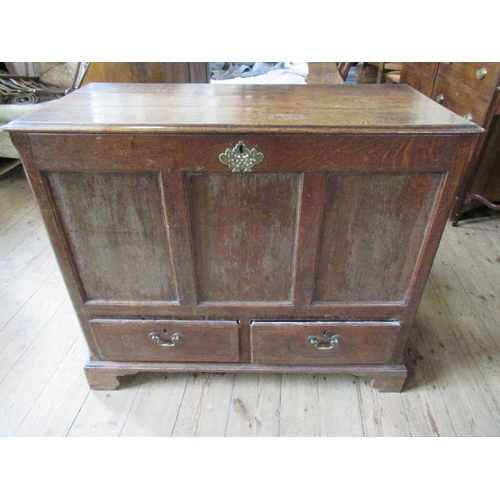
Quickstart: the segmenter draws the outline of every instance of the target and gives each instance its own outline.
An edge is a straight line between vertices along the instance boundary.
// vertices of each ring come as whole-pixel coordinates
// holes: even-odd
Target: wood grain
[[[130,300],[140,297],[147,300],[176,300],[176,296],[161,202],[158,174],[116,174],[112,175],[76,173],[53,173],[48,174],[48,178],[64,229],[73,251],[87,299]]]
[[[180,170],[170,172],[162,172],[162,189],[161,196],[165,211],[166,223],[173,265],[173,270],[178,301],[180,305],[195,305],[198,301],[193,243],[191,235],[187,194],[184,175]]]
[[[431,97],[436,100],[438,95],[445,97],[441,102],[442,106],[447,108],[462,116],[467,113],[472,114],[472,121],[480,125],[484,123],[488,109],[488,100],[481,95],[472,93],[469,88],[453,80],[448,80],[440,72],[436,77]]]
[[[339,173],[356,172],[393,172],[397,173],[418,171],[430,173],[444,172],[470,152],[472,137],[431,135],[410,134],[406,135],[358,134],[335,133],[324,135],[286,134],[258,134],[254,132],[234,133],[232,128],[227,134],[114,134],[30,134],[29,146],[36,156],[38,168],[44,171],[105,172],[109,173],[174,171],[181,170],[185,172],[230,172],[229,168],[220,162],[219,157],[227,148],[231,149],[241,140],[264,154],[265,160],[254,168],[255,173],[275,172],[285,163],[287,172],[307,173],[335,171]],[[54,157],[54,148],[62,152]],[[381,154],[377,151],[390,151],[390,154]],[[15,138],[20,138],[21,134],[13,134]],[[449,148],[452,140],[454,148]]]
[[[85,370],[91,389],[116,389],[122,376],[144,372],[195,372],[333,373],[368,377],[380,391],[401,391],[406,380],[404,353],[411,327],[454,194],[480,129],[404,86],[304,86],[274,88],[189,86],[91,85],[28,121],[13,122],[10,129],[23,160],[92,354]],[[258,150],[265,158],[248,173],[232,173],[220,160],[220,154],[240,141]],[[322,324],[336,322],[344,341],[327,353],[299,340]],[[186,341],[164,348],[149,339],[150,325],[163,323],[186,327]],[[169,327],[159,334],[160,342],[172,342]],[[188,415],[181,405],[178,415]]]
[[[409,174],[345,175],[329,174],[327,184],[324,230],[322,235],[315,300],[323,302],[343,301],[404,302],[409,288],[428,222],[430,213],[441,179],[440,174],[418,175]]]
[[[94,82],[137,83],[208,83],[210,80],[210,72],[209,63],[197,62],[91,62],[83,81],[84,85]]]
[[[299,188],[300,179],[295,174],[212,174],[211,175],[189,174],[187,180],[190,212],[199,290],[200,302],[240,302],[253,301],[268,302],[272,301],[289,302],[291,298],[292,276]]]
[[[165,361],[194,362],[204,361],[209,362],[234,362],[238,360],[238,322],[221,321],[131,320],[91,320],[90,324],[99,349],[100,359],[115,361]],[[150,338],[151,332],[159,336],[158,340]],[[174,334],[181,336],[179,340],[173,341]],[[175,344],[170,347],[158,344]]]
[[[299,216],[296,239],[295,252],[295,271],[293,287],[293,302],[296,307],[304,306],[309,307],[313,301],[315,289],[315,279],[317,272],[318,254],[323,223],[326,189],[326,175],[315,173],[305,173],[302,178],[300,197]]]
[[[449,113],[436,103],[426,99],[416,91],[405,85],[218,85],[191,84],[187,85],[133,84],[116,84],[94,83],[80,89],[36,112],[9,123],[6,130],[50,132],[54,131],[77,132],[127,131],[132,132],[160,131],[183,132],[226,132],[229,124],[232,131],[267,130],[295,133],[313,132],[326,133],[345,130],[390,132],[397,129],[398,134],[440,132],[477,133],[477,127],[461,117]]]
[[[417,90],[427,97],[431,96],[434,84],[435,75],[438,67],[438,63],[422,63],[404,63],[401,72],[401,83],[410,85],[413,88]]]
[[[5,326],[0,326],[1,351],[14,343],[0,360],[0,435],[28,437],[78,435],[171,436],[183,404],[182,419],[191,417],[190,425],[211,436],[278,436],[280,432],[300,436],[313,432],[323,436],[451,436],[500,436],[497,416],[500,400],[498,362],[500,346],[497,333],[500,326],[500,286],[496,278],[500,245],[498,217],[489,217],[456,228],[446,227],[411,336],[412,359],[406,389],[394,399],[392,394],[377,396],[365,381],[346,374],[316,375],[318,385],[309,385],[311,376],[245,373],[235,375],[233,383],[218,375],[208,384],[198,384],[199,375],[152,373],[123,380],[120,391],[90,393],[81,367],[88,353],[72,308],[65,302],[66,313],[57,309],[67,296],[60,272],[54,273],[55,257],[33,254],[30,262],[18,272],[19,288],[0,291]],[[11,200],[23,198],[28,184],[20,169],[0,180],[0,190]],[[218,408],[218,412],[189,412],[189,408],[197,408],[199,388],[210,391],[201,402]],[[181,437],[189,428],[184,419],[176,434]],[[298,411],[319,404],[318,411],[303,412],[306,423]],[[47,234],[42,234],[46,252],[51,250]],[[9,220],[0,220],[0,234],[9,224]],[[27,204],[34,210],[36,202],[33,197]],[[10,301],[23,306],[18,310]],[[188,387],[195,383],[196,391]]]
[[[252,352],[252,363],[273,364],[325,365],[334,364],[388,364],[401,362],[395,353],[400,326],[397,322],[376,323],[372,322],[355,323],[351,322],[338,323],[330,322],[253,322],[251,326]],[[314,336],[318,341],[318,347],[328,347],[328,350],[321,350],[309,342],[309,336]],[[339,341],[332,345],[329,339],[334,335],[339,335]]]
[[[500,62],[453,62],[448,64],[441,63],[439,66],[439,73],[448,78],[465,85],[471,90],[489,100],[492,94],[495,90],[500,74]],[[480,69],[486,69],[487,73],[483,78],[477,78],[476,72]]]

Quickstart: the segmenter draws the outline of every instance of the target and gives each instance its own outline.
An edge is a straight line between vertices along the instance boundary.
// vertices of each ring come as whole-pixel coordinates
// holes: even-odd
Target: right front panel
[[[376,302],[403,302],[411,281],[435,198],[441,183],[442,174],[333,174],[328,174],[322,237],[320,243],[315,296],[315,302],[361,301]]]

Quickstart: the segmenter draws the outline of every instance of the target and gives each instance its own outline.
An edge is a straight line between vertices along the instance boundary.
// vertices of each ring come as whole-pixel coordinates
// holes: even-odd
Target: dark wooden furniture
[[[87,84],[95,82],[124,83],[210,83],[210,62],[91,62],[86,73],[83,84]]]
[[[463,116],[484,128],[485,132],[478,142],[471,159],[470,166],[457,191],[457,197],[451,213],[451,222],[455,225],[480,203],[494,210],[500,210],[500,137],[500,125],[499,121],[500,109],[500,62],[435,62],[431,63],[404,63],[401,81],[410,85],[452,111]]]
[[[258,86],[92,84],[8,126],[25,166],[91,352],[85,371],[92,389],[116,389],[119,376],[144,371],[347,373],[373,379],[375,387],[385,391],[401,391],[407,372],[404,355],[410,329],[462,173],[481,129],[404,85]]]
[[[351,63],[320,62],[308,62],[309,73],[306,79],[307,84],[312,84],[316,85],[321,84],[343,84],[351,67],[343,66]]]

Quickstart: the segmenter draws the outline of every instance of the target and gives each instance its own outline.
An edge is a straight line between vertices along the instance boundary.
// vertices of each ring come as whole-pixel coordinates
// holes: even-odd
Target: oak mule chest
[[[37,112],[12,122],[6,127],[19,151],[91,353],[85,371],[91,389],[117,389],[120,376],[148,371],[347,373],[369,378],[380,391],[401,391],[406,377],[405,352],[409,333],[458,185],[481,129],[404,85],[316,85],[90,84]]]

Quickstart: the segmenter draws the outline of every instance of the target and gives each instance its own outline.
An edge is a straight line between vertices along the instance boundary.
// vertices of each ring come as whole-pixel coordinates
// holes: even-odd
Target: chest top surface
[[[9,123],[4,129],[11,132],[124,133],[154,133],[158,132],[185,133],[261,132],[300,133],[479,133],[480,127],[444,108],[406,85],[237,85],[193,84],[125,84],[93,83],[49,104],[42,109]]]

